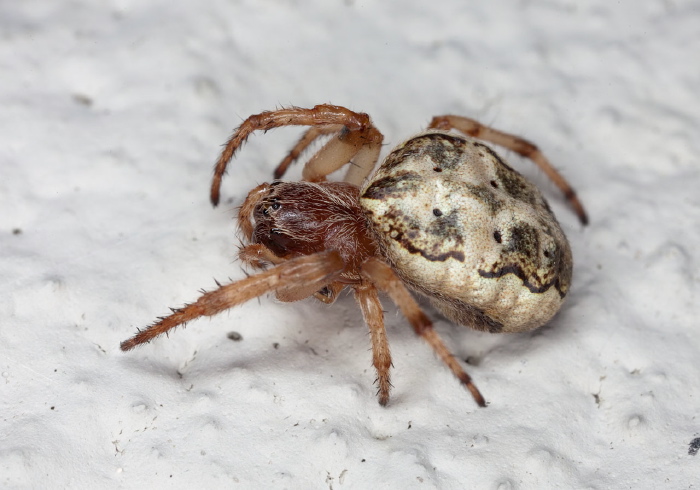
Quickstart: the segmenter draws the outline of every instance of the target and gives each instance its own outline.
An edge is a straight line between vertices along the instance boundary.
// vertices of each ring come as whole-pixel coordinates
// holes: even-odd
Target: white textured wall
[[[699,308],[700,180],[700,9],[695,1],[553,1],[445,2],[220,0],[211,2],[121,1],[32,1],[0,4],[0,487],[67,488],[147,487],[540,489],[545,488],[689,488],[700,483],[700,456],[689,455],[690,442],[700,436]],[[550,325],[529,335],[493,336],[450,325],[430,310],[439,331],[466,366],[491,405],[480,409],[387,301],[385,310],[394,361],[393,398],[386,409],[376,404],[367,330],[350,295],[329,308],[311,301],[282,305],[264,297],[126,354],[118,350],[118,342],[220,280],[244,277],[236,257],[234,209],[253,185],[269,179],[273,167],[300,132],[290,128],[253,137],[223,183],[224,206],[212,210],[207,196],[212,164],[229,133],[245,116],[281,105],[311,106],[327,101],[370,113],[390,145],[423,128],[433,114],[464,114],[535,141],[578,190],[591,215],[591,226],[582,229],[553,186],[527,162],[509,154],[511,162],[542,186],[571,241],[576,260],[574,284],[567,304]],[[226,338],[232,330],[244,336],[239,343]]]

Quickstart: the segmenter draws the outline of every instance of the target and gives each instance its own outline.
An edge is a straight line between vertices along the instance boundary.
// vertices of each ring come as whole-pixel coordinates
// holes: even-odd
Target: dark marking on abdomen
[[[381,200],[392,196],[419,191],[420,184],[425,179],[416,173],[412,172],[406,172],[396,175],[388,176],[375,181],[365,190],[361,197],[366,199]]]
[[[508,274],[512,274],[522,280],[524,286],[529,289],[531,293],[539,294],[544,293],[554,286],[562,299],[566,296],[566,292],[562,290],[560,286],[559,277],[555,277],[552,281],[545,283],[538,287],[531,283],[521,267],[515,264],[511,264],[494,271],[490,272],[481,269],[477,270],[480,276],[489,279],[502,277]]]
[[[392,239],[396,241],[411,254],[416,254],[418,253],[427,260],[433,262],[443,262],[451,258],[463,263],[465,259],[464,253],[460,251],[451,251],[440,253],[431,253],[427,250],[416,247],[409,238],[406,238],[403,233],[399,232],[396,237]]]

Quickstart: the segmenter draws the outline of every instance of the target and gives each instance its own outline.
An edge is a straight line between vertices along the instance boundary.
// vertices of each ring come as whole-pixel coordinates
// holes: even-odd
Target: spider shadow
[[[445,317],[424,298],[417,297],[420,305],[433,321],[436,330],[456,357],[464,364],[477,368],[483,364],[489,364],[495,362],[518,362],[525,357],[531,357],[549,351],[570,335],[571,322],[567,313],[572,304],[566,303],[560,312],[549,322],[543,326],[529,332],[513,333],[493,333],[475,330],[465,326],[456,324]]]
[[[268,298],[260,298],[260,305],[250,304],[251,308],[262,308],[271,313],[251,324],[232,320],[236,310],[230,310],[230,314],[213,317],[210,321],[201,319],[188,326],[187,338],[183,339],[182,331],[173,333],[169,339],[159,338],[145,348],[151,351],[139,356],[125,357],[124,365],[129,371],[161,380],[168,379],[188,386],[197,380],[207,380],[224,376],[229,377],[239,373],[248,373],[259,381],[267,377],[274,383],[275,371],[293,371],[296,376],[310,380],[318,376],[342,379],[351,384],[353,376],[368,371],[372,377],[371,346],[366,326],[351,294],[343,294],[333,305],[327,306],[311,299],[293,303],[277,303]],[[233,329],[237,335],[230,335]]]

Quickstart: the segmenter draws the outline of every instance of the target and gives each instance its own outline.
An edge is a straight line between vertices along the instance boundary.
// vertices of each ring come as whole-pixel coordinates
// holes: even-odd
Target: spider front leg
[[[245,264],[257,269],[264,269],[271,264],[272,266],[278,265],[284,262],[284,260],[275,255],[270,249],[261,244],[250,244],[239,249],[238,259]]]
[[[384,324],[382,307],[378,297],[377,289],[370,283],[362,284],[354,287],[356,300],[362,311],[364,319],[369,328],[373,354],[373,364],[377,372],[378,396],[380,405],[385,406],[388,402],[391,385],[390,380],[390,369],[392,364],[388,341]]]
[[[319,135],[337,131],[335,136],[307,163],[303,173],[305,180],[318,181],[355,158],[355,165],[349,169],[346,181],[359,184],[371,171],[378,156],[383,138],[380,132],[375,128],[367,114],[354,112],[343,107],[325,104],[308,109],[300,108],[291,108],[265,112],[248,117],[235,131],[227,143],[215,167],[210,196],[211,202],[215,205],[219,203],[221,181],[229,161],[252,133],[259,130],[266,131],[274,128],[293,125],[308,126],[319,129],[306,138],[302,138],[295,148],[302,150]]]
[[[302,179],[313,182],[324,181],[326,176],[350,162],[350,165],[343,180],[359,187],[371,172],[379,156],[383,136],[375,129],[366,132],[348,131],[344,128],[315,154],[306,164],[302,172]]]
[[[130,350],[140,344],[145,343],[175,327],[202,316],[212,316],[220,312],[271,291],[276,291],[278,296],[292,297],[301,289],[309,295],[333,281],[343,268],[344,264],[339,254],[334,251],[327,251],[288,260],[272,268],[228,285],[221,286],[217,289],[203,294],[198,300],[179,309],[174,309],[171,315],[161,318],[154,324],[141,331],[131,338],[121,343],[120,347],[124,351]]]
[[[552,165],[536,145],[520,137],[486,126],[475,120],[461,116],[445,115],[443,116],[435,116],[428,127],[432,129],[450,130],[455,129],[467,135],[490,142],[511,150],[533,161],[562,192],[574,210],[583,225],[588,224],[587,213],[572,187],[568,182]]]
[[[245,238],[249,241],[251,240],[254,228],[253,223],[253,216],[255,207],[260,200],[270,191],[270,184],[264,183],[259,185],[249,192],[243,203],[240,207],[238,213],[238,225],[242,232]]]
[[[394,303],[398,306],[402,313],[409,321],[417,334],[423,338],[431,347],[437,355],[450,369],[453,373],[470,392],[477,404],[481,407],[485,407],[486,403],[483,397],[469,376],[452,354],[434,329],[431,321],[420,308],[415,300],[387,263],[375,258],[369,258],[362,266],[362,275],[375,284],[383,291],[387,293]]]
[[[287,156],[283,159],[274,171],[273,175],[275,179],[281,179],[284,175],[291,164],[297,161],[303,152],[315,141],[320,137],[340,132],[344,127],[341,125],[330,125],[322,127],[312,127],[305,132],[293,148],[289,152]]]

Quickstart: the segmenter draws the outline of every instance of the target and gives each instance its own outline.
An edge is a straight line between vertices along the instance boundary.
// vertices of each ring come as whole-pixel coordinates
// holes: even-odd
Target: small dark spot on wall
[[[77,94],[73,94],[73,101],[81,105],[89,107],[93,104],[93,100],[89,96],[82,94],[81,94],[75,93]]]
[[[694,456],[697,454],[700,449],[700,437],[693,439],[690,443],[689,447],[688,454]]]

